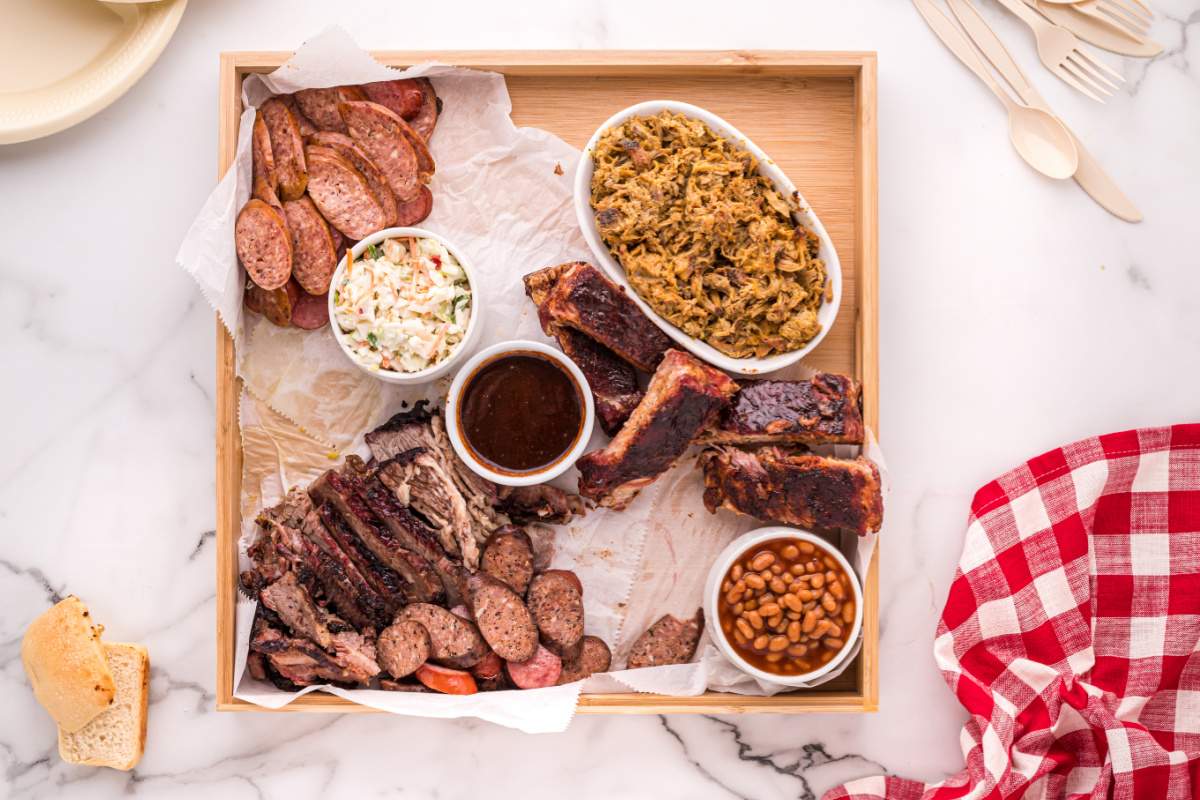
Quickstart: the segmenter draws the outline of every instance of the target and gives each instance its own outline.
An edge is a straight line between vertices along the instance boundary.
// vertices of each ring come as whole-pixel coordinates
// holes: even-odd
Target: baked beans
[[[758,544],[737,558],[724,577],[718,607],[719,621],[727,641],[739,655],[756,668],[777,675],[798,675],[817,670],[832,660],[846,645],[855,614],[854,594],[850,580],[838,561],[826,550],[806,541],[782,538]]]

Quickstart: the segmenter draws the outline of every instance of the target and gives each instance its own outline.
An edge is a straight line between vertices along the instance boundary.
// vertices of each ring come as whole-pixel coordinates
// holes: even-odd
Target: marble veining
[[[0,148],[0,181],[6,201],[0,220],[0,406],[5,424],[0,470],[0,798],[170,797],[273,800],[388,795],[418,798],[812,798],[850,778],[885,772],[932,780],[962,767],[957,735],[965,717],[933,665],[932,643],[974,489],[1006,469],[1050,447],[1100,432],[1196,419],[1200,406],[1200,271],[1195,189],[1200,183],[1200,92],[1196,0],[1154,0],[1164,52],[1149,62],[1106,55],[1128,81],[1103,107],[1081,96],[1039,67],[1029,30],[991,0],[976,0],[1028,74],[1147,216],[1140,227],[1114,220],[1069,182],[1053,183],[1025,168],[1007,142],[1002,107],[935,40],[909,3],[892,0],[736,4],[699,0],[688,8],[637,1],[394,4],[380,0],[336,4],[192,2],[171,45],[147,76],[110,108],[75,128],[40,141]],[[225,49],[289,49],[334,21],[369,48],[782,48],[879,51],[882,439],[894,483],[882,547],[881,710],[868,716],[578,717],[564,735],[533,737],[470,720],[444,722],[369,715],[218,714],[214,710],[214,322],[211,312],[171,257],[214,180],[217,52]],[[54,729],[28,690],[18,653],[25,624],[48,605],[71,591],[86,599],[112,639],[147,643],[153,663],[148,748],[132,774],[64,765],[58,758]]]

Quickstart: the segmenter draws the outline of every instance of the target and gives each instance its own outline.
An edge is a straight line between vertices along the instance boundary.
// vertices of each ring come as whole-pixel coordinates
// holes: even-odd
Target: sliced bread
[[[21,654],[23,663],[36,697],[63,730],[76,732],[111,705],[115,692],[114,682],[100,639],[103,627],[93,623],[87,607],[75,596],[69,596],[45,612],[31,623],[22,639]]]
[[[68,762],[130,771],[137,764],[143,753],[146,735],[150,670],[148,652],[145,647],[135,644],[104,644],[104,649],[116,686],[115,700],[111,706],[77,732],[69,732],[59,727],[59,750],[61,758]]]

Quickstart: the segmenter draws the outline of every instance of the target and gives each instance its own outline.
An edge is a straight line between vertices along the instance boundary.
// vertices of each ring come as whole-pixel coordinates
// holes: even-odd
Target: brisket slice
[[[459,564],[451,560],[441,548],[433,532],[404,506],[399,503],[395,497],[376,476],[363,481],[359,494],[376,516],[386,527],[397,545],[415,553],[427,560],[437,574],[444,588],[446,604],[451,607],[465,603],[468,596],[466,592],[467,571]]]
[[[277,506],[262,510],[256,521],[260,529],[258,536],[247,552],[253,564],[253,569],[241,573],[241,585],[249,596],[255,597],[262,587],[278,579],[290,570],[298,573],[305,579],[311,577],[305,572],[303,538],[300,529],[304,518],[312,509],[308,495],[302,490],[293,488]]]
[[[369,671],[373,668],[377,671],[375,645],[372,639],[354,630],[342,620],[319,607],[291,572],[262,591],[260,597],[262,604],[275,613],[284,626],[295,636],[306,638],[340,659],[342,663]]]
[[[687,449],[696,435],[710,425],[738,388],[736,383],[722,372],[707,366],[691,355],[677,350],[669,350],[653,377],[644,398],[619,434],[602,450],[586,454],[575,463],[580,472],[579,493],[603,506],[619,509],[626,507],[640,490],[666,472]]]
[[[670,338],[643,312],[624,290],[591,265],[583,262],[575,262],[565,266],[547,295],[543,306],[546,316],[555,324],[575,329],[601,344],[642,372],[653,372],[672,345]]]
[[[862,443],[865,436],[861,407],[861,386],[848,376],[819,372],[807,381],[762,380],[742,382],[738,393],[713,428],[702,437],[702,442],[708,444],[791,444]]]
[[[267,663],[286,680],[299,687],[327,681],[354,684],[366,684],[381,671],[374,659],[374,646],[364,640],[359,648],[347,652],[329,653],[308,639],[290,636],[270,622],[266,616],[256,615],[251,634],[250,651],[264,655]]]
[[[625,422],[642,397],[635,369],[605,346],[572,328],[556,324],[545,308],[546,300],[560,277],[574,265],[569,263],[545,268],[524,276],[525,292],[538,308],[539,321],[544,332],[555,339],[564,353],[576,363],[586,378],[594,398],[597,418],[606,434],[613,436]]]
[[[700,459],[705,478],[704,504],[711,513],[722,508],[759,518],[811,529],[846,529],[861,534],[880,530],[883,512],[880,478],[876,465],[861,456],[851,460],[826,457],[806,452],[790,452],[774,447],[765,447],[752,452],[723,447],[704,450]]]
[[[387,598],[398,604],[410,602],[436,602],[442,597],[441,581],[427,561],[417,554],[400,547],[383,524],[379,522],[358,493],[362,480],[349,469],[345,475],[330,469],[310,485],[309,492],[314,499],[327,505],[329,511],[322,513],[322,520],[366,577]]]
[[[305,545],[306,560],[315,576],[326,598],[338,613],[358,628],[383,627],[391,623],[395,608],[366,579],[325,527],[318,512],[314,509],[305,518],[302,529],[306,538]]]
[[[432,449],[425,447],[417,447],[402,452],[379,465],[377,472],[380,479],[393,493],[397,500],[419,514],[437,531],[442,548],[450,555],[462,557],[465,563],[477,563],[478,555],[472,520],[465,500],[455,484],[452,476]]]

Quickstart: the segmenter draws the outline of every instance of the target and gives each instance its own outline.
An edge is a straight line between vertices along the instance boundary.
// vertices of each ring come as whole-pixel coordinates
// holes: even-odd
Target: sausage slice
[[[531,658],[523,662],[507,662],[506,667],[508,676],[517,687],[523,689],[540,688],[557,685],[562,669],[562,660],[546,648],[539,645]]]
[[[480,561],[480,569],[485,573],[503,582],[520,595],[525,594],[534,573],[532,544],[527,534],[521,529],[515,526],[503,526],[495,531],[489,538],[484,547]]]
[[[308,179],[302,135],[298,119],[286,102],[278,97],[271,97],[259,108],[268,130],[281,200],[296,200],[304,193]]]
[[[310,294],[317,295],[327,293],[336,264],[336,250],[327,224],[308,195],[297,200],[287,201],[283,206],[286,222],[292,238],[293,252],[292,274],[301,287]]]
[[[383,668],[395,678],[403,678],[415,672],[430,656],[431,644],[429,634],[423,625],[411,619],[400,619],[382,631],[378,637],[377,646],[378,661]]]
[[[388,227],[396,226],[399,215],[397,200],[385,178],[376,166],[348,135],[331,131],[319,131],[308,138],[309,144],[328,148],[335,151],[347,159],[364,176],[369,186],[384,207]]]
[[[611,651],[605,642],[597,637],[588,635],[583,638],[582,645],[578,658],[571,660],[564,660],[561,674],[558,680],[559,685],[586,679],[594,674],[607,672],[611,664]]]
[[[579,657],[584,633],[584,609],[579,579],[574,573],[563,570],[552,570],[533,577],[526,596],[529,609],[537,625],[542,643],[553,652],[567,660],[573,660]]]
[[[329,148],[310,146],[306,150],[309,167],[309,195],[326,220],[351,240],[358,240],[387,226],[388,220],[381,202],[371,190],[364,176],[345,158]]]
[[[433,201],[433,196],[428,186],[421,186],[417,196],[398,205],[396,226],[411,226],[419,223],[428,217],[432,209]]]
[[[292,309],[291,321],[294,326],[306,330],[318,330],[329,323],[328,302],[328,294],[313,295],[306,292],[300,292]]]
[[[293,252],[292,241],[283,216],[269,205],[258,199],[250,199],[240,211],[235,223],[235,246],[238,258],[255,284],[265,289],[278,289],[286,284],[291,275]]]
[[[303,293],[294,281],[290,280],[283,287],[272,290],[264,289],[252,283],[245,289],[244,302],[247,308],[261,314],[274,324],[281,327],[289,327],[292,323],[295,307]]]
[[[273,194],[276,190],[278,178],[275,165],[270,135],[261,110],[255,112],[256,114],[252,130],[252,174],[256,187],[259,180],[263,180]]]
[[[416,622],[423,626],[428,633],[431,645],[429,659],[435,662],[460,669],[466,669],[478,663],[488,653],[488,648],[478,629],[472,623],[457,616],[442,607],[426,603],[414,603],[408,605],[397,614],[396,621],[407,620]]]
[[[476,573],[469,579],[468,584],[471,595],[472,609],[479,631],[488,644],[499,656],[507,661],[521,662],[532,658],[538,648],[538,631],[530,612],[521,598],[510,587],[486,574]]]
[[[360,87],[368,100],[382,105],[406,120],[413,118],[421,110],[424,99],[424,92],[419,81],[415,79],[396,79],[364,84]]]
[[[644,667],[688,663],[693,657],[703,629],[704,617],[703,610],[699,608],[693,618],[685,621],[668,614],[663,616],[649,627],[633,644],[627,662],[627,669],[633,669]]]
[[[420,78],[416,81],[420,84],[423,93],[421,110],[409,121],[415,131],[427,141],[431,137],[441,112],[441,101],[439,100],[432,84],[427,78]]]
[[[304,89],[296,92],[294,96],[299,109],[310,119],[319,131],[333,131],[346,133],[346,126],[338,110],[338,104],[342,102],[368,99],[358,87],[350,86]]]
[[[417,156],[404,130],[407,126],[401,118],[383,106],[367,101],[339,103],[339,109],[353,140],[381,171],[399,201],[409,200],[417,194],[421,185]]]

